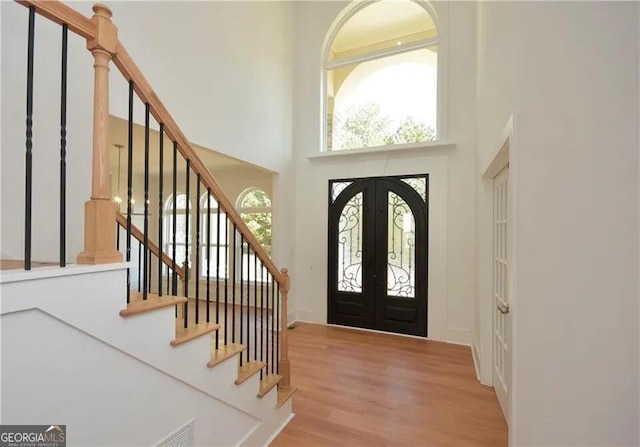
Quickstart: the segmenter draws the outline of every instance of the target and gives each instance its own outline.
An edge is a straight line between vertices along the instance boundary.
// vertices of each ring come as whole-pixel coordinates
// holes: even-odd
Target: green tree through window
[[[250,189],[241,199],[239,209],[242,218],[269,256],[272,254],[272,230],[271,201],[266,192],[260,189]],[[247,248],[243,246],[242,255],[242,262],[249,267],[249,279],[254,279],[255,272],[253,270],[254,263],[253,256],[253,252],[247,254]],[[258,273],[258,280],[260,277],[260,273]]]
[[[436,129],[432,126],[428,126],[423,122],[417,122],[413,116],[407,116],[394,126],[390,117],[382,113],[380,105],[374,102],[370,102],[357,106],[350,107],[345,116],[335,116],[334,131],[338,133],[342,149],[350,149],[379,146],[433,141],[436,137]]]

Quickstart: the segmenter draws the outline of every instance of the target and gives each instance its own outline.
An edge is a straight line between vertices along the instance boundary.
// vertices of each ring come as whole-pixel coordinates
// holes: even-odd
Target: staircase
[[[222,445],[267,445],[292,417],[292,388],[287,347],[287,302],[291,283],[286,269],[279,270],[231,203],[120,41],[108,6],[96,4],[90,19],[58,0],[19,0],[28,10],[24,235],[23,269],[3,272],[0,276],[2,337],[3,389],[2,424],[32,424],[52,420],[67,424],[69,445],[179,445]],[[32,190],[34,39],[36,15],[60,25],[62,32],[62,60],[60,120],[60,261],[53,267],[32,260],[32,210],[34,206]],[[77,264],[66,263],[66,176],[67,40],[70,33],[85,39],[94,61],[93,148],[91,195],[84,208],[84,249],[77,257]],[[109,67],[113,64],[129,86],[129,140],[127,146],[127,184],[126,211],[121,212],[109,193],[108,139],[109,135]],[[133,223],[134,156],[144,156],[143,188],[145,203],[140,228]],[[145,148],[134,148],[132,134],[135,101],[141,101],[145,111]],[[150,147],[151,120],[155,120],[160,134],[159,147]],[[46,379],[34,373],[24,373],[18,364],[36,372],[40,364],[47,365]],[[152,150],[158,165],[153,168],[158,184],[150,185]],[[179,230],[194,226],[194,236]],[[16,259],[2,264],[15,266]]]

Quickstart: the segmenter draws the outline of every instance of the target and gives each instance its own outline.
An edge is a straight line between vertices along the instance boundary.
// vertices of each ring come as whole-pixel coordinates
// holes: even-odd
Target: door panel
[[[495,391],[508,424],[510,411],[509,404],[511,352],[510,346],[511,328],[511,319],[509,313],[509,236],[509,220],[508,167],[494,178],[493,230],[494,234],[493,277],[494,318],[493,331],[493,382]]]
[[[330,182],[329,238],[329,322],[414,335],[427,336],[427,307],[427,176],[409,178],[381,178]]]
[[[372,238],[373,234],[371,220],[365,216],[372,211],[370,203],[373,199],[372,185],[361,182],[341,182],[337,188],[334,184],[330,193],[331,200],[329,216],[331,224],[329,231],[329,256],[330,262],[328,291],[332,298],[329,302],[330,322],[337,324],[373,328],[372,284],[370,271],[373,265],[371,255]]]
[[[426,285],[427,268],[426,263],[427,242],[426,231],[426,204],[413,187],[403,181],[382,179],[377,182],[376,245],[376,328],[381,330],[421,336],[426,336],[426,318],[427,314]]]

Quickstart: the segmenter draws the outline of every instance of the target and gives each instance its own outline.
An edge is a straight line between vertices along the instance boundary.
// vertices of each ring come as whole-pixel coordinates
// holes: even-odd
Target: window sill
[[[441,153],[455,148],[457,146],[453,143],[448,143],[441,141],[423,143],[414,143],[399,145],[394,145],[373,147],[357,149],[352,149],[332,151],[325,151],[307,156],[311,161],[318,160],[342,159],[347,158],[363,158],[374,155],[391,155],[395,154],[412,155],[424,155]]]

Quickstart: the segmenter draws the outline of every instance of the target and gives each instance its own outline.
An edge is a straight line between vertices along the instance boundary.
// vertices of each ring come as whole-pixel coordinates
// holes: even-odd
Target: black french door
[[[329,181],[328,318],[330,323],[427,337],[427,283],[428,175],[389,177]]]

